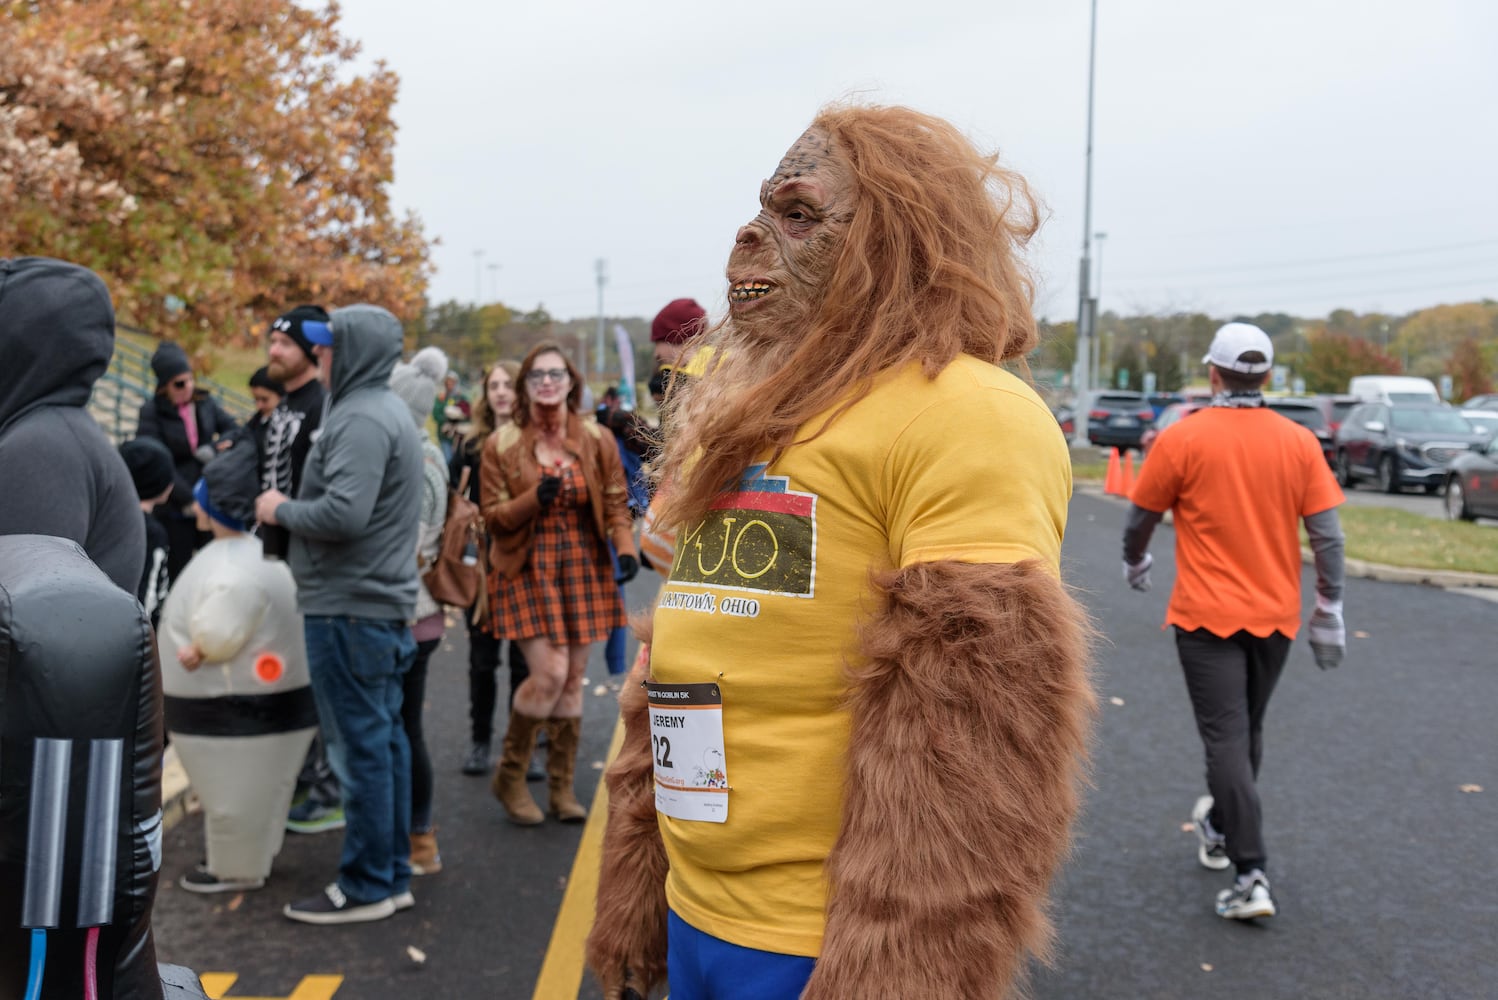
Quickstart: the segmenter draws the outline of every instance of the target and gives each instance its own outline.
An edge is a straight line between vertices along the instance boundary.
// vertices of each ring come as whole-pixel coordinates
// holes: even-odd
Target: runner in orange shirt
[[[1131,496],[1133,503],[1124,536],[1124,577],[1135,590],[1148,591],[1152,559],[1147,550],[1151,534],[1166,510],[1175,512],[1177,575],[1164,623],[1174,627],[1178,651],[1205,755],[1208,795],[1199,798],[1191,815],[1199,838],[1198,859],[1208,869],[1236,868],[1236,882],[1217,895],[1216,913],[1232,920],[1274,916],[1276,909],[1269,885],[1256,780],[1262,756],[1262,727],[1267,705],[1299,628],[1301,560],[1297,521],[1304,520],[1315,557],[1317,600],[1307,628],[1316,664],[1324,670],[1339,665],[1346,647],[1342,607],[1344,569],[1342,532],[1336,508],[1344,499],[1313,434],[1265,407],[1261,390],[1273,363],[1273,347],[1266,333],[1250,323],[1230,323],[1218,329],[1206,357],[1214,404],[1158,436]]]

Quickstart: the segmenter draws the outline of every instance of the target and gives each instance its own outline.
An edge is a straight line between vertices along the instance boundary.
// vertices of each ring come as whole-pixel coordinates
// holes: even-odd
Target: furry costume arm
[[[650,634],[648,621],[636,622],[643,652],[624,683],[619,699],[625,737],[618,755],[605,776],[609,799],[594,924],[586,943],[586,960],[603,987],[605,1000],[627,999],[630,987],[642,998],[648,995],[650,986],[665,978],[667,941],[667,911],[665,881],[668,866],[656,814],[651,742],[644,684],[649,676],[648,653]]]
[[[864,624],[859,638],[868,663],[852,677],[852,721],[842,828],[828,862],[829,893],[823,949],[802,1000],[840,1000],[851,997],[937,997],[954,1000],[1005,997],[1029,953],[1046,957],[1052,931],[1044,907],[1049,883],[1067,851],[1095,701],[1086,666],[1090,627],[1085,613],[1042,563],[966,564],[945,561],[922,563],[875,578],[885,603],[882,617]]]

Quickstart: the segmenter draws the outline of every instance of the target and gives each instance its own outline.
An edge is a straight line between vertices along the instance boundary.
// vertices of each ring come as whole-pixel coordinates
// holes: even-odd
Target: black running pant
[[[1176,627],[1176,642],[1190,699],[1205,752],[1207,786],[1214,800],[1210,818],[1213,827],[1225,836],[1227,852],[1238,873],[1265,868],[1267,857],[1262,834],[1262,816],[1256,781],[1263,753],[1262,727],[1268,703],[1293,642],[1278,631],[1262,639],[1242,630],[1225,639],[1204,630],[1187,631]]]
[[[471,736],[474,743],[487,744],[492,741],[493,719],[497,698],[496,670],[500,665],[503,640],[494,638],[484,626],[475,626],[470,623],[468,627],[469,647],[469,679]],[[516,688],[528,675],[528,666],[518,644],[514,641],[509,642],[509,681],[511,703]]]

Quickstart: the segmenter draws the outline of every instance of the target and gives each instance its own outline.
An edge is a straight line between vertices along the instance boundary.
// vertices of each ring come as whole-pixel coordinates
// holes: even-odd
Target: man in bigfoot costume
[[[589,962],[610,998],[645,996],[668,975],[672,1000],[1004,997],[1030,955],[1045,956],[1051,933],[1044,909],[1049,882],[1066,852],[1094,700],[1086,672],[1088,621],[1059,580],[1059,558],[1070,486],[1068,450],[1055,422],[1027,383],[999,367],[1036,346],[1031,284],[1016,254],[1036,229],[1034,204],[1023,179],[982,155],[949,123],[901,108],[826,108],[760,189],[760,213],[738,232],[727,268],[729,316],[700,339],[717,347],[702,378],[683,395],[662,459],[663,523],[677,527],[677,547],[653,620],[653,648],[621,695],[625,745],[609,771],[610,813]]]

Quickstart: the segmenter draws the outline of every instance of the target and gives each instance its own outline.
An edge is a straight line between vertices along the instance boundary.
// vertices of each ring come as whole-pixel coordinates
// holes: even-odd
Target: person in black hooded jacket
[[[136,491],[126,464],[86,408],[95,382],[106,371],[114,346],[114,312],[107,288],[98,276],[77,264],[45,258],[0,259],[0,383],[0,462],[5,488],[0,508],[0,535],[31,534],[58,536],[76,541],[115,584],[134,595],[145,559],[145,536]]]
[[[158,506],[155,514],[166,527],[170,542],[168,577],[175,579],[197,549],[212,539],[208,533],[196,530],[193,488],[208,460],[231,443],[238,424],[206,390],[197,389],[187,354],[176,343],[162,342],[153,355],[151,364],[157,380],[155,395],[141,404],[137,436],[154,438],[165,444],[173,456],[175,471],[173,490],[165,503]]]

